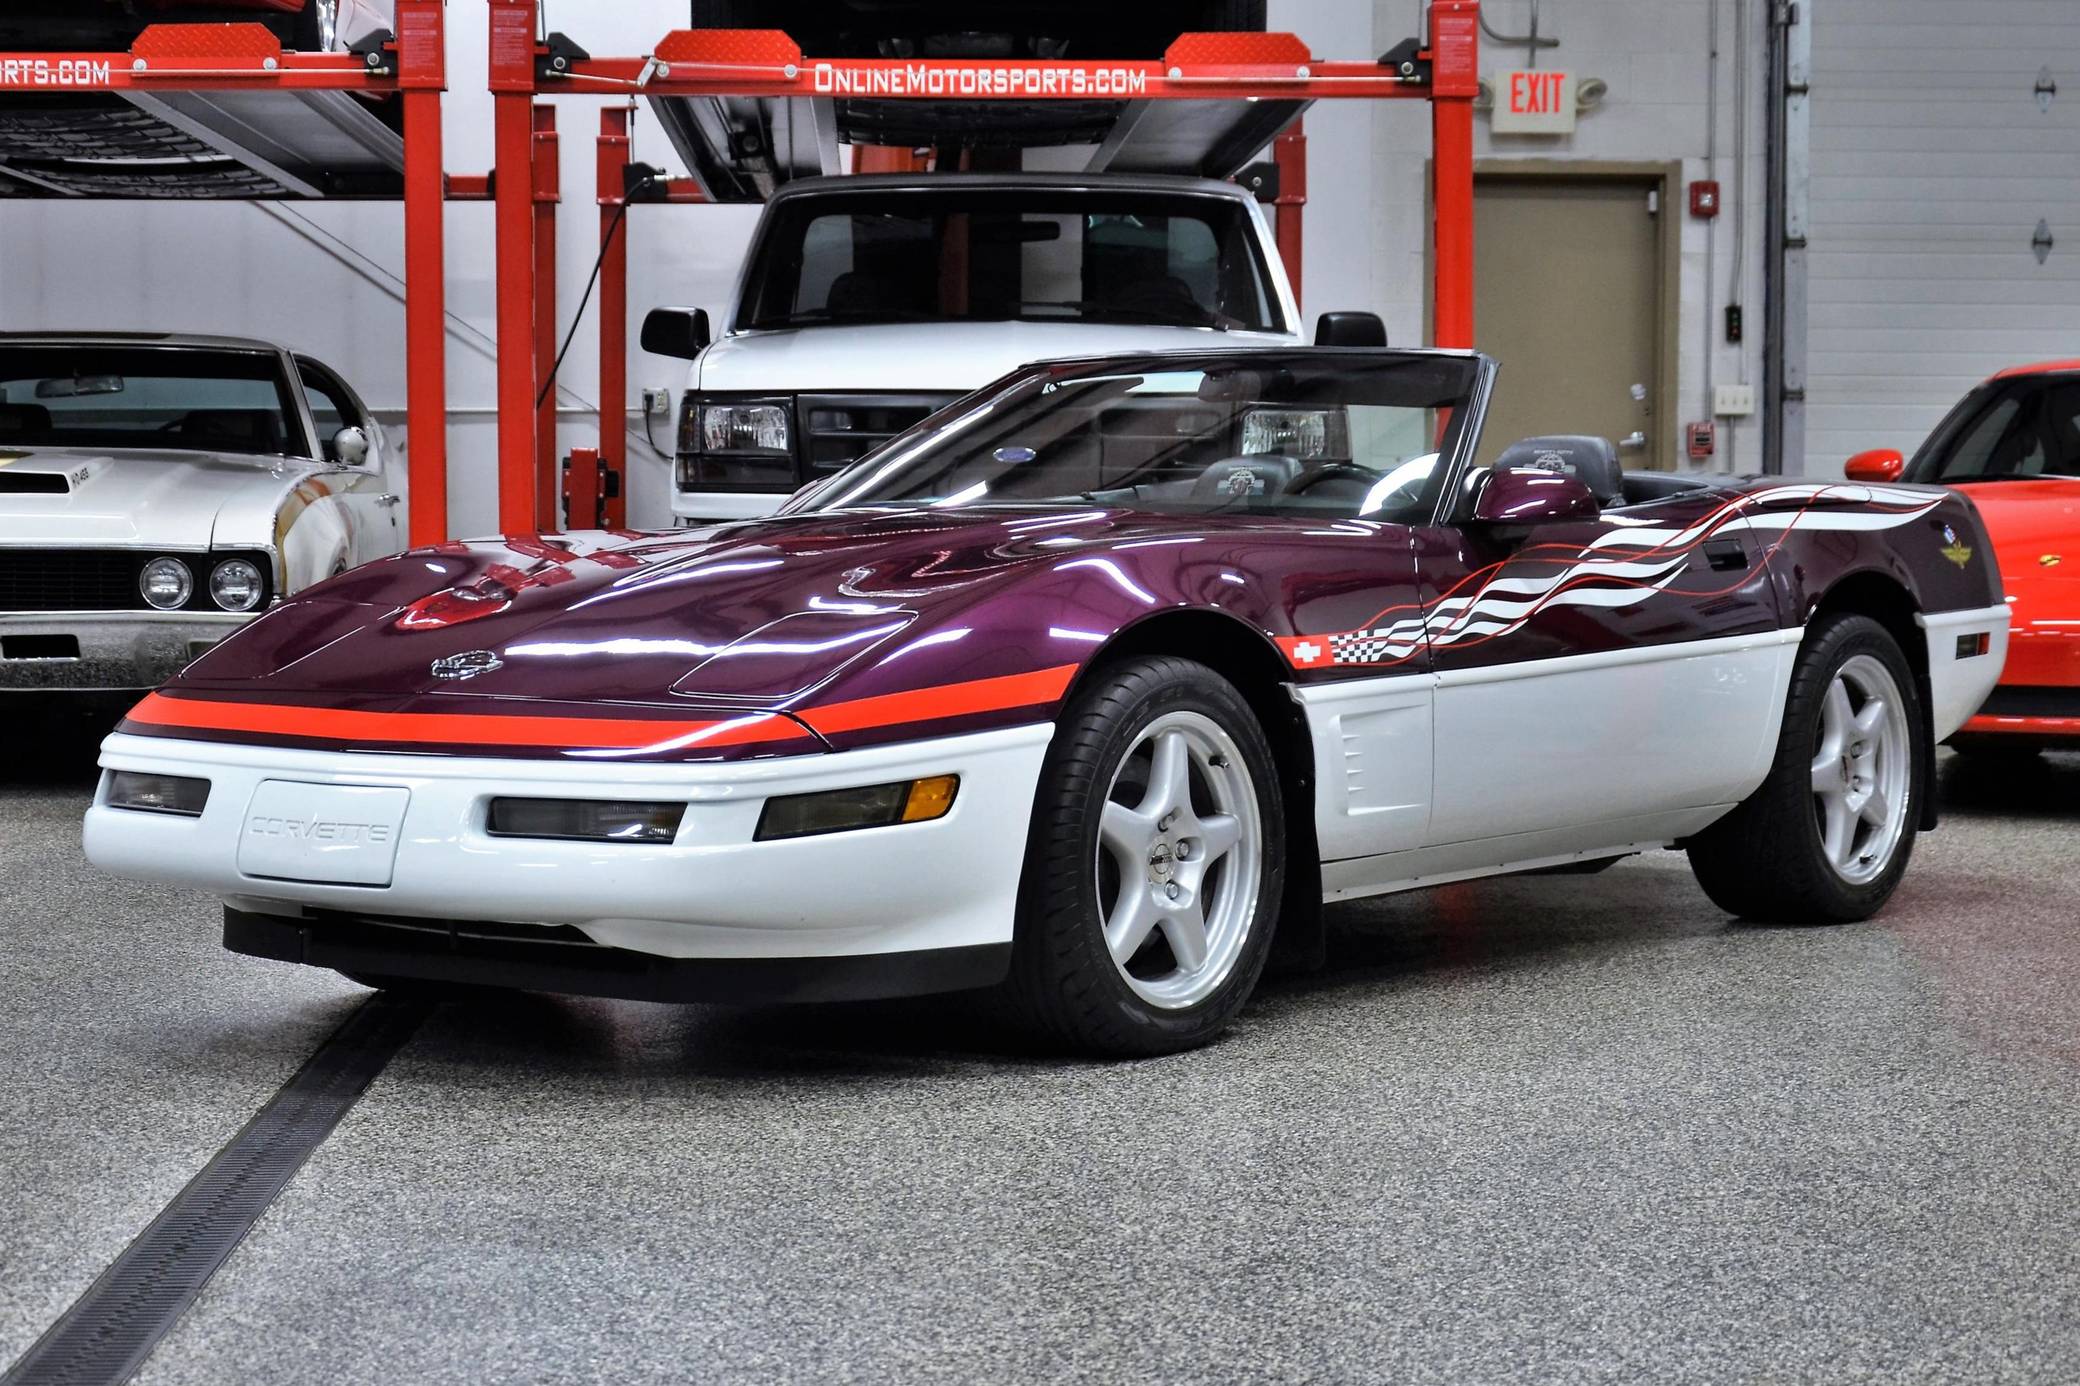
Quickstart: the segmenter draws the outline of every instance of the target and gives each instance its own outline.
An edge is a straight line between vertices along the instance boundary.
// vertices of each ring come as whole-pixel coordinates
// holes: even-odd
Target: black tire
[[[1895,637],[1869,617],[1843,613],[1822,618],[1807,631],[1794,668],[1777,752],[1767,779],[1746,801],[1686,844],[1694,874],[1708,896],[1723,909],[1743,919],[1790,924],[1834,924],[1861,921],[1875,914],[1893,893],[1909,861],[1929,775],[1929,744],[1915,675]],[[1905,800],[1898,810],[1903,822],[1889,860],[1866,882],[1847,880],[1828,860],[1816,814],[1813,784],[1814,760],[1821,736],[1823,703],[1840,670],[1861,654],[1874,658],[1890,673],[1900,698],[1909,765]]]
[[[1284,884],[1284,820],[1276,765],[1257,717],[1237,690],[1208,667],[1183,658],[1137,657],[1097,671],[1064,712],[1041,774],[1023,872],[1011,975],[998,991],[1003,1010],[1046,1046],[1106,1057],[1143,1057],[1180,1051],[1210,1042],[1230,1023],[1252,992],[1268,958]],[[1261,869],[1242,942],[1222,980],[1197,1003],[1171,1008],[1154,1004],[1128,984],[1105,941],[1098,820],[1114,781],[1145,729],[1173,713],[1195,713],[1214,722],[1240,752],[1261,827]],[[1147,947],[1168,949],[1157,930]]]

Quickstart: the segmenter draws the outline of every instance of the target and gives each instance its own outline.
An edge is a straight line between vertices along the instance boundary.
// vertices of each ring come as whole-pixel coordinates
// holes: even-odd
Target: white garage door
[[[1998,368],[2036,360],[2080,356],[2080,0],[1801,0],[1812,26],[1807,472],[1838,476],[1843,458],[1865,447],[1890,446],[1911,453],[1959,394]],[[2031,246],[2040,219],[2046,223],[2055,244],[2041,266]],[[2046,68],[2058,91],[2044,110],[2033,92]]]

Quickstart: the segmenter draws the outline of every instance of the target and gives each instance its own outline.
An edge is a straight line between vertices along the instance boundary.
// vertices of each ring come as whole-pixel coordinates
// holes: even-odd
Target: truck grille
[[[806,443],[803,453],[805,480],[822,476],[844,467],[959,397],[955,394],[892,394],[888,395],[803,395],[799,401],[798,414]]]
[[[141,563],[152,555],[117,552],[33,551],[0,551],[0,612],[91,611],[139,609],[145,606],[136,583]]]

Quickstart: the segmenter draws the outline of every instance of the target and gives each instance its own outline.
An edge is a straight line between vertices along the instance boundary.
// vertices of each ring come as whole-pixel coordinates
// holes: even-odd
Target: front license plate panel
[[[403,788],[323,785],[269,779],[256,789],[241,827],[236,866],[245,875],[293,881],[378,887],[391,885],[397,846],[409,800],[409,791]]]

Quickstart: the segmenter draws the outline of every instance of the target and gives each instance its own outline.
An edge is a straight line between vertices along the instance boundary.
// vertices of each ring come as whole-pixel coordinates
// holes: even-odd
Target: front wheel
[[[1265,964],[1284,880],[1284,822],[1275,763],[1260,724],[1240,693],[1211,669],[1180,657],[1137,658],[1098,672],[1065,712],[1043,770],[1023,875],[1012,972],[1003,989],[1011,1010],[1045,1038],[1074,1049],[1121,1058],[1169,1053],[1206,1043],[1227,1026],[1252,991]]]
[[[1878,911],[1896,888],[1909,860],[1929,765],[1916,682],[1899,644],[1885,627],[1865,616],[1839,613],[1814,623],[1800,649],[1789,689],[1777,754],[1766,782],[1734,811],[1689,841],[1693,872],[1711,900],[1742,918],[1788,923],[1828,924],[1864,920]]]

